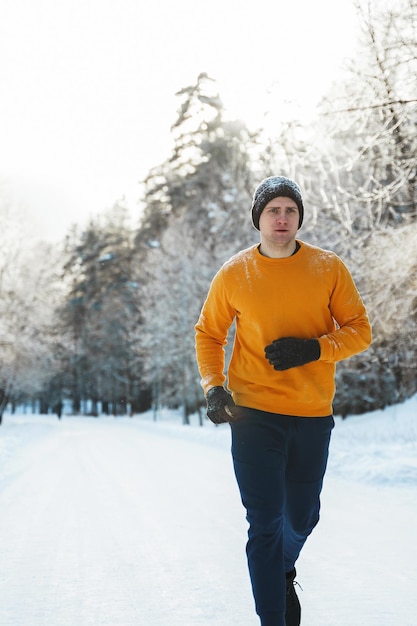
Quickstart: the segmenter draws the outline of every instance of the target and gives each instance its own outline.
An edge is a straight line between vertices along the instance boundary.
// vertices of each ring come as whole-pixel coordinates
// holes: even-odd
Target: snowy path
[[[2,567],[0,582],[0,624],[22,626],[101,626],[230,624],[229,589],[242,587],[243,607],[239,608],[241,618],[252,609],[240,543],[245,529],[232,518],[241,519],[237,495],[234,509],[229,506],[234,495],[228,456],[214,447],[205,449],[174,437],[160,437],[151,424],[138,427],[128,421],[70,419],[52,423],[43,436],[28,443],[15,460],[9,458],[9,470],[15,462],[19,469],[7,480],[0,493],[0,546]],[[224,553],[225,543],[230,545],[230,553]]]
[[[175,424],[134,419],[36,418],[6,418],[0,432],[0,626],[257,626],[245,563],[246,524],[234,481],[230,457],[228,427],[186,428]],[[298,566],[304,626],[417,626],[415,580],[417,558],[415,485],[398,488],[347,481],[330,471],[323,495],[323,518],[306,547]]]

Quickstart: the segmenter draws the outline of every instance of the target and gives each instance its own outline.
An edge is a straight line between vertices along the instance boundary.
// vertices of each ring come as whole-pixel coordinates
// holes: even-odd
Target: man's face
[[[299,225],[299,212],[296,202],[290,198],[280,196],[271,200],[264,208],[260,216],[259,223],[259,229],[263,240],[273,245],[286,246],[294,241]]]

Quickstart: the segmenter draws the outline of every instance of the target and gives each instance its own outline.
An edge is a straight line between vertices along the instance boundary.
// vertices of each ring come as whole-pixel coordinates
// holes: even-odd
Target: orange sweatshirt
[[[280,260],[260,255],[258,244],[238,253],[223,265],[214,278],[196,326],[196,354],[204,393],[214,386],[223,386],[226,382],[224,349],[229,328],[235,320],[236,330],[232,354],[228,369],[228,386],[236,404],[270,412],[307,417],[319,417],[331,414],[335,388],[335,363],[365,350],[371,343],[371,330],[366,311],[349,271],[336,254],[299,241],[301,247],[295,255]],[[318,361],[284,371],[276,371],[265,358],[264,347],[280,337],[319,338],[321,355]]]

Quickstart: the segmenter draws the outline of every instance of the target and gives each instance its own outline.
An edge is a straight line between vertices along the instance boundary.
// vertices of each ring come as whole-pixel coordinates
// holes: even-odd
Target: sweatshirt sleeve
[[[334,288],[330,300],[330,311],[336,323],[336,330],[319,338],[321,353],[320,360],[333,363],[350,357],[367,349],[371,343],[372,337],[371,327],[365,307],[349,271],[339,258]]]
[[[200,314],[199,320],[195,326],[196,336],[196,352],[197,362],[201,378],[201,385],[205,393],[214,386],[223,386],[226,380],[225,371],[225,353],[224,348],[227,343],[227,337],[228,331],[234,320],[236,312],[229,302],[223,274],[221,269],[213,279],[207,297]]]

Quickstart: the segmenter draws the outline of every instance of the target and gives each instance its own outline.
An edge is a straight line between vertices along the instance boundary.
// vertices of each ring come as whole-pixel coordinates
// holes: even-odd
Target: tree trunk
[[[4,389],[0,388],[0,424],[1,426],[2,422],[3,413],[7,405],[7,398],[6,393]]]

